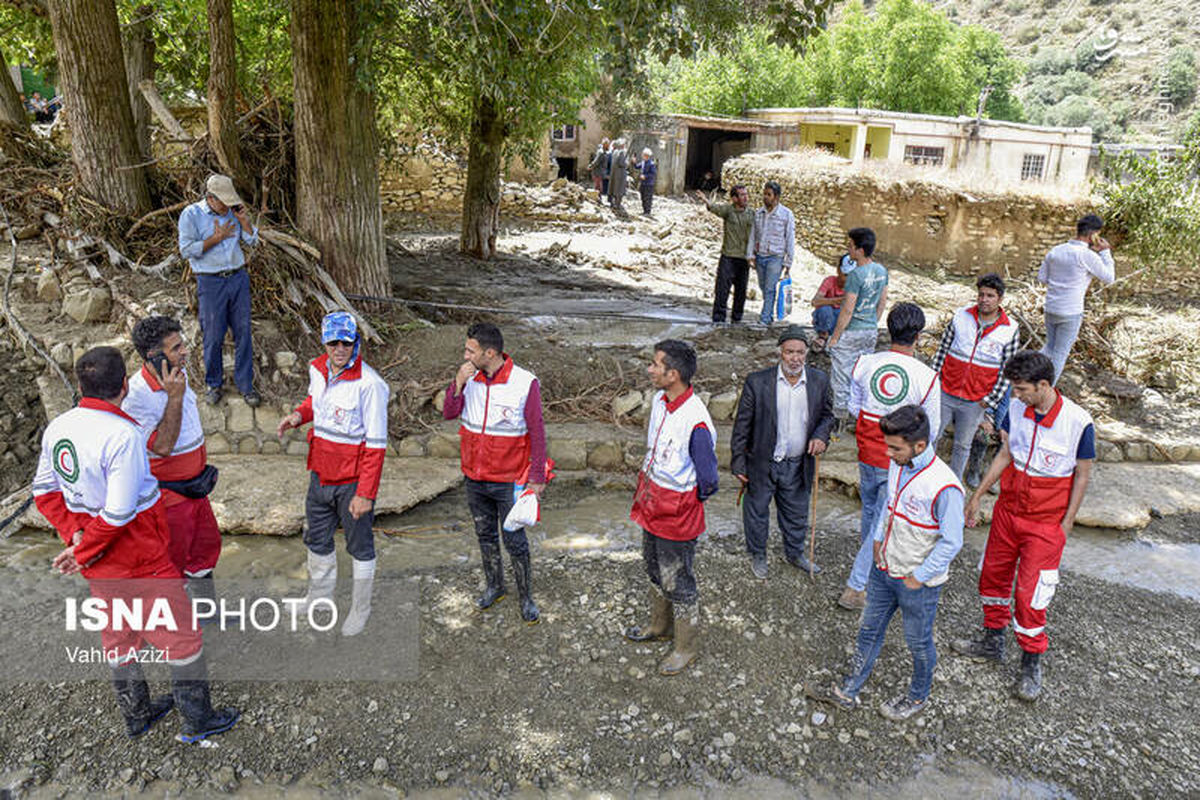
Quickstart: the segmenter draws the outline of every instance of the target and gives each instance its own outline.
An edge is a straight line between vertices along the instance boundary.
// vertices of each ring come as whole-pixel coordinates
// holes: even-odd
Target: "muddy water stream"
[[[1083,573],[1106,581],[1176,595],[1200,602],[1200,544],[1167,540],[1156,536],[1153,529],[1132,537],[1110,531],[1077,527],[1068,541],[1063,560],[1063,571]],[[382,571],[414,571],[438,565],[478,561],[478,552],[463,491],[460,487],[403,514],[377,519],[377,546]],[[544,522],[529,532],[536,550],[555,552],[619,551],[640,547],[640,532],[628,519],[630,493],[623,489],[604,489],[566,483],[553,485],[544,508]],[[233,578],[263,578],[282,573],[295,578],[304,578],[304,550],[299,538],[227,536],[224,540],[219,573]],[[0,569],[44,570],[61,546],[45,532],[25,530],[0,541]],[[859,508],[857,502],[831,492],[823,492],[820,499],[817,555],[820,560],[820,536],[856,537]],[[707,504],[708,537],[738,548],[741,532],[740,510],[734,505],[734,494],[725,490]],[[980,549],[985,541],[986,528],[967,532],[967,542]],[[976,565],[961,555],[955,567],[973,569]]]

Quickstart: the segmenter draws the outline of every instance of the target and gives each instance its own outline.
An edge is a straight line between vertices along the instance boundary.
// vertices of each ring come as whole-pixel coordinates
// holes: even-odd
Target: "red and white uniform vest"
[[[667,539],[685,541],[697,538],[705,529],[704,509],[697,492],[698,482],[696,469],[690,455],[690,440],[694,429],[703,425],[710,432],[715,450],[716,432],[708,410],[690,388],[673,402],[668,402],[664,390],[655,395],[648,427],[646,453],[639,477],[630,518],[644,529],[657,536]]]
[[[890,469],[891,463],[879,423],[880,418],[905,405],[920,405],[927,414],[932,434],[936,433],[940,417],[941,397],[936,373],[928,366],[911,356],[892,350],[866,354],[858,358],[852,371],[851,378],[860,388],[865,399],[857,418],[855,432],[860,462],[881,469]]]
[[[1031,520],[1058,523],[1066,513],[1074,478],[1079,444],[1085,430],[1092,422],[1091,414],[1058,392],[1056,402],[1040,422],[1035,422],[1035,411],[1014,397],[1010,403],[1008,443],[1013,462],[1001,474],[1000,503],[1004,503],[1014,515]]]
[[[1002,359],[1005,349],[1019,334],[1019,326],[1000,308],[997,320],[981,328],[977,306],[968,306],[957,311],[950,322],[954,335],[950,348],[944,359],[941,371],[941,390],[955,397],[971,401],[983,400],[992,390],[1004,365]]]
[[[524,474],[530,462],[531,444],[525,417],[525,408],[531,387],[537,377],[531,372],[517,365],[506,355],[504,363],[489,382],[481,370],[465,383],[463,390],[464,404],[460,419],[460,459],[464,475],[472,480],[492,482],[516,482]]]
[[[357,482],[356,495],[369,499],[376,498],[381,477],[387,443],[387,408],[390,391],[388,385],[376,371],[363,362],[361,355],[355,357],[354,362],[331,380],[327,354],[310,361],[309,369],[310,383],[308,396],[295,410],[301,414],[302,423],[313,422],[308,437],[309,446],[307,468],[317,474],[322,486]]]
[[[189,385],[185,389],[179,433],[170,455],[160,456],[152,452],[148,452],[151,473],[160,481],[178,481],[192,479],[203,470],[207,462],[204,434],[195,394]],[[120,408],[135,420],[149,449],[158,437],[157,428],[164,415],[168,401],[167,394],[150,371],[144,367],[129,380],[129,390]],[[169,508],[187,499],[163,488],[164,501]]]
[[[901,479],[902,468],[894,462],[889,466],[888,483],[888,496],[881,558],[886,572],[895,579],[910,576],[923,564],[940,539],[940,526],[934,511],[938,496],[947,489],[964,490],[951,468],[935,456],[926,466],[906,480]],[[948,570],[924,583],[929,586],[940,585],[948,579]]]
[[[157,481],[150,472],[145,442],[135,421],[112,403],[85,397],[77,407],[52,420],[45,430],[33,490],[36,506],[69,546],[76,530],[84,532],[74,554],[86,578],[179,577],[168,557],[169,533]]]

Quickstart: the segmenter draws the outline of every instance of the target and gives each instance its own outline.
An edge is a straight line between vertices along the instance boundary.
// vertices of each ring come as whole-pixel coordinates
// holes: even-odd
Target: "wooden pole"
[[[814,460],[814,472],[811,492],[812,496],[810,511],[810,531],[808,541],[808,551],[809,573],[810,580],[814,580],[814,556],[815,550],[817,501],[819,492],[819,480],[821,455],[815,455]]]

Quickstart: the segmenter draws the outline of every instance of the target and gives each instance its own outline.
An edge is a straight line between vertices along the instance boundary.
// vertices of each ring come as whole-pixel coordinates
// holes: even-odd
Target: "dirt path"
[[[1003,669],[966,663],[949,653],[949,638],[978,624],[971,546],[957,560],[939,615],[936,635],[940,656],[931,708],[914,722],[898,725],[883,720],[873,709],[905,686],[911,665],[898,628],[894,627],[858,713],[844,714],[813,706],[802,694],[805,679],[831,679],[846,663],[857,621],[831,604],[839,582],[830,570],[813,584],[772,556],[770,581],[753,581],[734,538],[703,544],[699,557],[705,655],[687,675],[660,679],[654,668],[663,647],[628,645],[618,632],[642,613],[645,582],[636,552],[572,553],[536,559],[543,624],[521,625],[511,601],[482,616],[470,606],[479,579],[474,565],[420,569],[421,677],[410,683],[308,684],[228,684],[217,687],[218,700],[240,704],[246,720],[210,750],[171,742],[174,719],[132,744],[117,734],[111,690],[103,683],[0,685],[0,762],[9,785],[26,786],[32,796],[101,792],[194,793],[240,789],[254,796],[287,785],[332,796],[402,787],[406,792],[445,786],[450,795],[553,788],[557,793],[590,790],[643,795],[674,788],[735,784],[778,796],[797,791],[835,797],[908,787],[924,796],[957,796],[922,771],[931,764],[989,779],[996,794],[1031,796],[1192,795],[1200,791],[1200,732],[1193,710],[1200,660],[1193,634],[1199,621],[1195,603],[1069,574],[1053,608],[1047,697],[1034,707],[1008,696],[1016,666],[1012,654]],[[825,563],[849,563],[852,540],[844,536],[822,544]]]

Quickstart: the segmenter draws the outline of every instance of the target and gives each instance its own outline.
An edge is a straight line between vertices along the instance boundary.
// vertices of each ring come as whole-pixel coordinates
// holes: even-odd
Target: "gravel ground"
[[[1200,611],[1194,602],[1068,574],[1052,608],[1046,696],[1032,707],[1009,696],[1018,658],[1013,642],[1004,667],[963,662],[950,653],[949,640],[979,623],[971,546],[957,559],[935,630],[940,656],[931,707],[906,725],[889,723],[875,712],[878,704],[906,686],[911,664],[896,622],[857,712],[843,713],[811,705],[802,694],[806,679],[830,680],[847,662],[857,619],[832,604],[853,545],[849,537],[828,537],[820,546],[828,570],[813,582],[773,557],[769,582],[754,582],[734,538],[703,543],[698,558],[704,637],[703,656],[686,675],[667,680],[654,671],[663,648],[623,642],[618,632],[641,615],[646,582],[636,552],[579,553],[538,558],[534,566],[544,623],[531,628],[521,623],[511,598],[482,616],[469,607],[480,577],[474,565],[453,565],[421,571],[422,638],[420,678],[412,683],[240,684],[216,686],[216,701],[239,704],[245,720],[210,749],[173,742],[174,716],[134,743],[121,737],[111,690],[104,684],[0,684],[0,785],[30,796],[143,793],[152,796],[238,791],[249,796],[377,794],[432,791],[435,796],[550,793],[580,796],[587,790],[644,796],[707,794],[859,796],[874,790],[908,787],[899,796],[955,796],[926,777],[929,762],[978,764],[1001,782],[964,784],[992,796],[1198,796],[1200,788],[1200,726],[1195,715],[1200,653],[1194,638]]]

